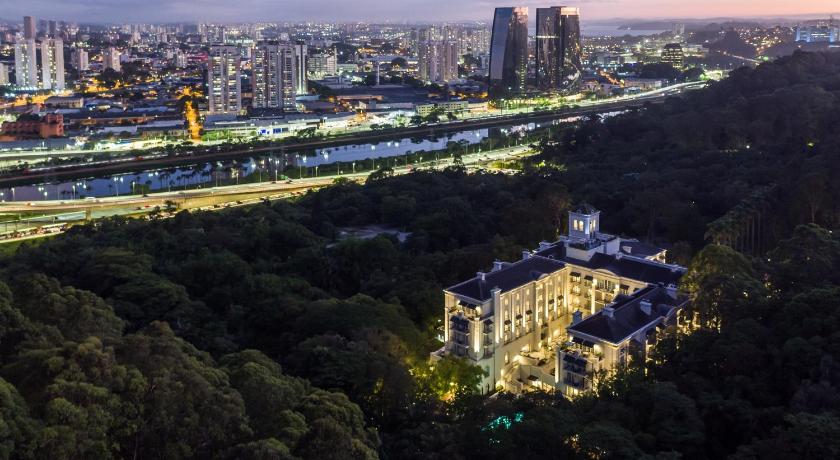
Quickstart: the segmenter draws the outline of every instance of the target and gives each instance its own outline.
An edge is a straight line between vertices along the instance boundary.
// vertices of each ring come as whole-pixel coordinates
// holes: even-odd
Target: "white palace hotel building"
[[[643,359],[662,329],[676,326],[679,312],[688,299],[677,295],[677,285],[686,268],[665,263],[665,251],[640,242],[600,232],[600,213],[587,204],[569,213],[569,234],[554,243],[541,243],[537,251],[523,251],[521,260],[512,263],[495,262],[492,270],[444,290],[444,346],[432,354],[432,361],[447,355],[463,357],[484,369],[487,374],[481,386],[483,394],[501,390],[517,394],[528,391],[558,391],[570,398],[592,389],[599,371],[609,371],[634,359]]]

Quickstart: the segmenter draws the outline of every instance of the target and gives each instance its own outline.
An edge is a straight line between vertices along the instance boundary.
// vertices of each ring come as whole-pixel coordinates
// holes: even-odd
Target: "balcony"
[[[573,365],[574,364],[567,364],[563,366],[563,370],[572,373],[583,376],[589,375],[585,367]]]
[[[564,378],[563,381],[564,384],[580,389],[585,389],[586,385],[586,383],[585,379],[578,379]]]

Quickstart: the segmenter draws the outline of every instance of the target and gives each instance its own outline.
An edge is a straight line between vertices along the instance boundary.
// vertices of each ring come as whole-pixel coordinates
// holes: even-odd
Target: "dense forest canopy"
[[[737,72],[707,89],[616,117],[588,119],[546,137],[538,146],[541,153],[516,176],[487,173],[466,174],[461,168],[399,176],[376,175],[363,185],[343,182],[297,199],[216,212],[181,213],[172,219],[144,221],[113,219],[77,228],[55,239],[24,246],[4,260],[0,288],[0,458],[251,458],[255,459],[482,458],[738,458],[840,458],[840,242],[832,232],[838,221],[838,181],[832,171],[840,158],[840,133],[836,128],[840,98],[840,54],[801,54]],[[570,401],[550,395],[478,397],[474,390],[481,371],[451,358],[431,367],[426,360],[442,315],[442,289],[561,232],[570,204],[586,200],[602,210],[604,230],[671,245],[671,258],[689,266],[683,287],[702,327],[690,335],[672,335],[658,345],[650,362],[637,363],[602,382],[595,393]],[[344,238],[344,230],[375,225],[410,233],[404,243],[390,233],[368,239]]]

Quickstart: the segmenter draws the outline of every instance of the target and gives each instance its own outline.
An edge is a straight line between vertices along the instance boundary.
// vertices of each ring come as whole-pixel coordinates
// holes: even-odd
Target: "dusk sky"
[[[383,20],[400,21],[477,19],[489,20],[495,6],[525,6],[534,7],[560,4],[564,2],[542,1],[502,2],[483,0],[228,0],[41,0],[16,1],[8,0],[1,13],[4,19],[15,19],[24,15],[34,15],[40,18],[72,20],[82,22],[201,21],[241,21],[330,20]],[[566,5],[582,7],[583,20],[618,18],[695,18],[801,15],[805,14],[822,15],[840,9],[837,0],[709,0],[697,1],[675,0],[581,0],[565,2]]]

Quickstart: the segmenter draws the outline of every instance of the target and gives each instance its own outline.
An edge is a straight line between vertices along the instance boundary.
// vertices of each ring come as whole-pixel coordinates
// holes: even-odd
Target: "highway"
[[[164,155],[121,158],[98,163],[36,168],[31,169],[27,172],[16,171],[0,177],[0,186],[14,186],[22,184],[81,178],[166,167],[173,167],[193,164],[197,162],[225,160],[238,157],[285,150],[301,150],[392,139],[396,136],[411,136],[437,134],[470,129],[487,128],[513,123],[526,123],[543,121],[566,117],[581,116],[619,111],[641,106],[648,102],[662,101],[669,96],[679,95],[686,90],[702,87],[705,82],[692,82],[670,86],[638,95],[603,101],[581,101],[578,108],[533,112],[517,112],[429,125],[373,131],[358,132],[348,135],[302,142],[280,144],[263,147],[244,147],[239,150],[171,156]],[[45,152],[39,152],[41,158]]]
[[[71,225],[106,217],[121,215],[147,215],[156,210],[164,211],[164,216],[171,215],[167,210],[216,210],[256,203],[266,199],[281,199],[300,195],[308,191],[330,185],[340,178],[361,182],[367,179],[370,172],[355,173],[273,182],[254,183],[197,189],[182,191],[75,200],[49,200],[29,202],[0,202],[0,215],[11,218],[0,222],[0,243],[5,243],[61,233]],[[494,161],[514,159],[533,154],[529,146],[519,146],[467,155],[462,158],[465,165],[471,170],[479,169]],[[442,169],[453,164],[452,158],[402,166],[394,169],[394,174],[404,174],[421,169]],[[21,217],[29,214],[33,217]]]

